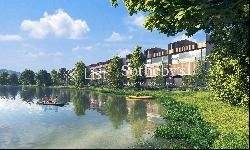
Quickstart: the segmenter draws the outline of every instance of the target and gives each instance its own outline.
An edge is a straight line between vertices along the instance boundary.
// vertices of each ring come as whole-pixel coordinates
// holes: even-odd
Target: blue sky
[[[22,71],[27,68],[37,71],[41,69],[45,69],[49,71],[63,67],[71,69],[77,61],[82,60],[87,65],[112,58],[115,55],[123,56],[131,52],[137,44],[141,46],[143,50],[154,47],[167,48],[168,43],[178,40],[185,39],[184,33],[180,33],[173,37],[168,37],[164,34],[160,34],[156,31],[151,32],[146,30],[142,27],[145,16],[140,13],[131,17],[126,9],[122,5],[117,8],[111,6],[109,0],[21,0],[0,0],[0,52],[0,69],[3,68],[18,71]],[[197,42],[201,42],[205,41],[205,33],[199,32],[189,39]]]

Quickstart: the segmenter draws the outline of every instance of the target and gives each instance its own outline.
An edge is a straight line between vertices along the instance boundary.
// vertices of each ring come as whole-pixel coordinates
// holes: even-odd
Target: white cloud
[[[92,46],[80,47],[82,46],[77,46],[73,48],[72,47],[72,51],[75,51],[73,52],[78,51],[83,51],[81,50],[85,51],[84,50],[88,51],[94,48]]]
[[[65,12],[61,9],[59,9],[53,15],[49,15],[46,11],[43,16],[43,17],[38,20],[39,21],[25,20],[23,21],[20,26],[23,31],[27,31],[31,37],[36,38],[45,38],[48,34],[53,35],[56,37],[62,37],[72,39],[81,39],[84,35],[85,34],[90,31],[90,29],[87,24],[86,21],[82,20],[79,19],[75,20]]]
[[[56,57],[60,57],[64,55],[60,52],[50,53],[46,53],[42,51],[37,51],[35,52],[28,52],[27,51],[26,56],[33,58],[41,58]]]
[[[139,27],[143,28],[144,26],[143,25],[145,20],[145,16],[141,14],[134,14],[136,15],[130,16],[128,18],[128,24],[131,25],[138,27]]]
[[[50,54],[51,56],[60,57],[58,56],[63,56],[63,53],[59,52],[54,53]]]
[[[174,42],[184,40],[186,39],[197,43],[197,40],[195,38],[186,36],[187,35],[184,34],[177,36],[173,38],[172,42]]]
[[[5,35],[0,35],[0,42],[14,41],[21,41],[22,40],[21,36],[17,35],[11,35],[7,34]]]
[[[123,58],[127,55],[131,53],[131,51],[127,49],[120,49],[116,51],[118,53],[118,57],[119,56]]]
[[[124,36],[116,32],[113,32],[111,36],[108,38],[104,40],[108,42],[123,41],[130,40],[134,37],[132,36]]]

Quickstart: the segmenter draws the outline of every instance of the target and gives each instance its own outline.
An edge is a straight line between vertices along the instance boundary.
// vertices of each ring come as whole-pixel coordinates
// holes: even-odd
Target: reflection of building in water
[[[147,108],[147,120],[158,124],[159,123],[164,123],[164,120],[161,116],[161,107],[163,107],[158,104],[154,103],[148,103]]]
[[[163,107],[158,104],[153,102],[144,101],[142,102],[146,104],[146,105],[145,109],[147,118],[148,121],[156,123],[162,123],[165,121],[161,118],[160,113],[161,115],[161,107]],[[130,113],[132,108],[133,108],[136,102],[137,101],[128,100],[130,101],[127,101],[128,112]]]
[[[100,99],[99,97],[95,98],[97,97],[91,97],[90,95],[90,102],[89,109],[94,110],[98,110],[96,111],[101,113],[101,114],[105,113],[106,109],[106,99]]]
[[[160,116],[160,105],[152,101],[145,101],[137,100],[133,101],[128,100],[130,101],[126,101],[128,110],[128,122],[131,126],[133,137],[137,139],[137,140],[146,139],[150,138],[153,134],[156,126],[157,126],[160,124],[164,123],[162,118]]]

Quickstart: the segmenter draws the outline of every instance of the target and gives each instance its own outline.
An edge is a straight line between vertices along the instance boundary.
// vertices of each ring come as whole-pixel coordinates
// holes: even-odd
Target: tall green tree
[[[183,75],[182,78],[182,84],[186,87],[192,87],[196,84],[195,83],[193,75]]]
[[[133,86],[137,89],[141,88],[141,85],[144,84],[146,78],[145,75],[145,67],[144,62],[145,64],[146,59],[144,55],[141,50],[141,48],[140,46],[136,46],[136,47],[133,53],[132,52],[131,61],[129,65],[129,66],[132,70],[132,73],[130,77],[130,81],[132,85]]]
[[[74,85],[74,86],[78,87],[82,87],[85,83],[85,68],[86,68],[84,63],[81,61],[80,61],[76,63],[74,68],[73,71],[72,81]]]
[[[21,73],[21,75],[19,79],[20,84],[25,85],[34,85],[35,83],[35,74],[32,70],[26,69]]]
[[[7,84],[12,85],[18,85],[18,79],[17,75],[13,73],[14,74],[9,74],[8,77],[8,81],[9,83]]]
[[[198,61],[197,63],[193,77],[194,81],[196,87],[203,87],[207,86],[209,79],[209,75],[208,71],[206,67],[206,63],[203,61]]]
[[[154,77],[153,81],[157,87],[162,88],[166,86],[166,82],[165,71],[164,72],[165,68],[164,70],[164,64],[162,63],[159,67],[159,69],[158,74]]]
[[[42,86],[50,86],[51,84],[51,75],[45,70],[40,70],[36,73],[35,80],[37,85]]]
[[[65,85],[67,80],[68,72],[66,68],[60,68],[58,73],[59,81],[60,85]]]
[[[215,98],[235,104],[240,105],[248,105],[249,101],[249,56],[249,0],[220,0],[216,1],[194,0],[140,0],[123,0],[125,6],[128,10],[130,15],[136,14],[141,11],[146,13],[146,18],[143,26],[152,32],[155,28],[160,32],[170,36],[176,35],[178,32],[186,31],[186,35],[191,36],[201,30],[210,35],[209,43],[213,45],[213,50],[208,58],[210,65],[210,79],[209,84],[210,88],[215,95]],[[111,0],[113,6],[118,6],[118,0]]]
[[[188,87],[192,86],[190,87],[206,87],[208,84],[209,78],[209,74],[208,70],[206,66],[206,62],[204,61],[199,61],[196,63],[196,67],[193,75],[186,75],[182,76],[182,84],[183,82],[184,86]]]
[[[73,70],[67,70],[66,75],[66,85],[73,85],[72,78],[72,76]]]
[[[59,76],[58,72],[54,69],[53,69],[50,74],[51,75],[51,79],[52,85],[58,85],[59,83]]]
[[[125,78],[124,73],[122,69],[123,63],[120,57],[118,56],[114,56],[116,57],[113,57],[111,61],[108,65],[107,71],[106,74],[107,82],[109,86],[109,87],[116,88],[120,88],[124,87]]]
[[[4,72],[0,74],[0,85],[8,85],[9,81],[8,78],[9,74],[6,72]]]

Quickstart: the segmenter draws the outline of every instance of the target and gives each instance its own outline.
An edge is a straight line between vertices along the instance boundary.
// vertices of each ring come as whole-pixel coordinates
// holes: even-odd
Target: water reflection
[[[36,108],[43,112],[45,112],[51,117],[54,115],[62,115],[55,119],[55,123],[59,119],[63,120],[65,116],[69,116],[73,110],[73,115],[80,119],[84,119],[88,120],[95,119],[96,123],[92,124],[88,122],[87,124],[91,124],[93,127],[99,124],[105,123],[105,119],[109,121],[109,125],[116,131],[128,129],[130,130],[122,134],[131,134],[131,138],[137,139],[138,140],[143,138],[146,130],[153,129],[157,123],[157,118],[160,118],[160,106],[156,102],[136,101],[127,101],[123,96],[119,96],[108,94],[104,94],[93,92],[80,91],[67,89],[55,89],[45,88],[17,87],[0,87],[0,108],[2,99],[11,100],[18,106],[20,102],[16,102],[12,100],[18,100],[22,102],[22,106],[23,105],[33,106],[28,108]],[[35,103],[42,98],[46,95],[52,98],[58,96],[59,101],[69,104],[62,107],[53,106],[45,105],[39,105]],[[68,110],[68,114],[62,114],[62,109]],[[33,113],[31,118],[37,117]],[[27,113],[35,112],[36,110],[31,111]],[[93,119],[93,114],[95,116]]]
[[[75,93],[71,95],[72,97],[71,99],[73,103],[74,107],[75,114],[78,116],[85,115],[86,108],[87,110],[89,107],[89,95],[86,93],[84,93],[77,91],[72,92]]]
[[[109,117],[110,121],[111,121],[114,128],[117,129],[121,126],[123,122],[126,118],[128,113],[128,110],[126,106],[126,102],[125,98],[116,96],[108,96],[107,106],[106,108],[107,114]]]
[[[48,105],[41,105],[42,109],[44,112],[49,111],[53,111],[58,112],[58,108],[60,108],[58,106]]]
[[[137,139],[141,139],[144,134],[145,127],[147,120],[147,106],[145,101],[128,101],[131,103],[127,103],[130,105],[130,109],[128,117],[128,121],[131,125],[133,132],[133,136]]]
[[[100,93],[91,92],[87,94],[89,94],[89,99],[90,103],[89,105],[89,109],[94,110],[98,112],[102,115],[105,115],[106,113],[106,106],[107,98],[108,96],[104,94]]]
[[[36,92],[39,88],[36,89],[32,88],[23,87],[20,92],[20,97],[21,97],[23,101],[29,102],[33,102],[33,99],[38,96],[36,96],[37,94],[36,93],[38,92]]]
[[[49,97],[51,97],[52,89],[48,88],[37,87],[36,89],[35,87],[35,93],[34,97],[37,97],[35,98],[40,99],[46,95]],[[33,89],[31,88],[30,88],[26,91],[30,91]]]
[[[8,99],[15,99],[15,97],[17,96],[19,89],[20,91],[19,87],[15,87],[5,86],[0,86],[0,97],[2,97]]]

